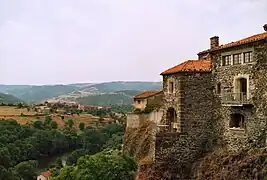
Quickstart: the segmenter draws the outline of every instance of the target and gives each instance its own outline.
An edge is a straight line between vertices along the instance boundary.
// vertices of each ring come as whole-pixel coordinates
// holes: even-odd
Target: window
[[[173,93],[174,91],[174,83],[173,82],[169,82],[169,93]]]
[[[253,61],[252,54],[252,52],[245,52],[244,55],[244,63],[248,63]]]
[[[232,114],[231,117],[229,125],[230,128],[237,128],[244,129],[245,127],[244,120],[244,116],[240,114]]]
[[[217,89],[216,90],[218,95],[222,94],[221,93],[221,83],[218,83],[217,85]]]
[[[226,55],[228,56],[223,56],[222,59],[222,65],[224,66],[231,65],[231,55]]]
[[[233,57],[233,63],[234,65],[239,64],[243,63],[242,62],[241,58],[241,54],[234,54]]]
[[[139,105],[141,102],[141,100],[136,101],[138,102]]]

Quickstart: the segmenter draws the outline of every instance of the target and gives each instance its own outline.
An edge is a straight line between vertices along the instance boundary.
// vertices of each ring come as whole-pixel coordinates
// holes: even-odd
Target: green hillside
[[[8,94],[0,93],[0,103],[9,104],[17,104],[21,102],[23,102],[23,101],[16,97],[12,95]]]
[[[92,90],[90,89],[95,89],[95,91],[100,92],[104,92],[102,93],[109,92],[121,91],[130,90],[135,90],[139,91],[150,90],[161,89],[162,87],[162,82],[133,82],[127,82],[120,81],[116,82],[112,82],[102,83],[86,86],[81,89],[86,91],[87,89]]]
[[[82,104],[93,105],[123,105],[131,105],[132,103],[133,96],[134,96],[140,93],[142,91],[130,90],[127,90],[123,91],[118,91],[112,94],[100,94],[88,96],[86,97],[78,98],[77,101]]]
[[[111,102],[117,104],[117,100],[119,102],[123,101],[129,103],[131,97],[137,94],[142,91],[147,90],[161,89],[162,85],[162,82],[126,82],[120,81],[118,82],[108,82],[95,84],[85,83],[81,83],[65,85],[45,85],[41,86],[21,85],[0,85],[0,92],[11,94],[28,103],[33,102],[38,102],[47,100],[52,98],[57,97],[62,95],[68,97],[69,94],[75,92],[85,92],[88,94],[93,94],[97,96],[94,97],[88,96],[86,101],[85,98],[80,98],[79,100],[88,102],[89,100],[93,102],[97,102],[100,97],[99,103],[101,104],[104,98],[109,98],[104,102]],[[108,95],[105,96],[101,95],[96,95],[100,93],[107,93]],[[110,94],[109,93],[117,92],[114,94]],[[124,93],[120,94],[121,90]]]
[[[50,98],[65,94],[72,92],[78,89],[76,88],[78,87],[66,85],[47,85],[45,86],[30,86],[23,89],[12,89],[7,92],[11,94],[12,94],[21,99],[25,101],[35,101],[37,102],[49,99]]]

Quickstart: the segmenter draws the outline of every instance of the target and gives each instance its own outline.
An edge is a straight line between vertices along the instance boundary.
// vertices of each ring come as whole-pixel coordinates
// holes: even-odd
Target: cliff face
[[[179,179],[212,180],[216,179],[217,180],[233,180],[240,179],[244,180],[259,179],[263,179],[267,177],[267,148],[261,148],[263,149],[245,150],[238,152],[231,152],[222,149],[218,149],[211,153],[206,155],[202,158],[195,162],[189,166],[179,166],[180,170],[176,171],[177,175],[181,177],[177,178]],[[175,179],[171,174],[167,167],[171,167],[166,165],[165,169],[161,169],[161,171],[155,171],[155,164],[143,164],[139,165],[139,172],[135,180],[157,180],[164,179],[168,180]],[[185,175],[181,176],[181,172]]]
[[[139,161],[144,159],[144,158],[153,160],[154,159],[155,145],[155,137],[154,133],[155,128],[155,124],[151,122],[147,121],[143,122],[139,127],[135,128],[127,128],[124,136],[123,149],[124,152],[134,157]]]

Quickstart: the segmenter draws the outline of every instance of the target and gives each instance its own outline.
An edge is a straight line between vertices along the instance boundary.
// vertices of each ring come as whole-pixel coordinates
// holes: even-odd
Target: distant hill
[[[16,89],[16,86],[11,86],[5,85],[5,87],[2,86],[2,89],[0,86],[0,90],[3,89],[1,90],[5,89],[6,90],[1,92],[6,92],[15,96],[27,102],[38,102],[57,96],[69,93],[78,89],[76,86],[66,85],[55,85],[35,86],[18,86]]]
[[[76,101],[82,104],[93,105],[100,105],[98,106],[107,105],[128,105],[132,104],[133,100],[133,96],[134,96],[142,92],[143,91],[130,90],[126,90],[124,91],[118,91],[111,93],[106,93],[91,95],[85,97],[77,98]]]
[[[0,93],[0,103],[9,104],[15,104],[22,103],[23,101],[16,97],[12,95],[8,94]]]
[[[118,82],[92,83],[79,83],[64,85],[46,85],[42,86],[20,85],[0,85],[0,92],[11,94],[26,102],[39,102],[52,99],[61,100],[61,99],[74,101],[83,102],[87,104],[92,102],[96,103],[102,103],[111,102],[117,104],[117,102],[125,102],[129,103],[129,99],[133,97],[137,93],[142,91],[147,90],[161,89],[163,83],[159,82],[132,82],[116,81]],[[102,100],[106,98],[108,100]]]

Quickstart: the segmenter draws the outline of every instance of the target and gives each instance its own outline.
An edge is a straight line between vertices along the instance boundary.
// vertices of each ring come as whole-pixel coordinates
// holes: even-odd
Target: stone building
[[[188,60],[184,62],[161,73],[163,77],[163,89],[164,95],[163,100],[163,104],[162,108],[164,112],[161,124],[161,131],[170,132],[174,132],[185,133],[190,130],[192,131],[200,124],[208,119],[211,119],[211,113],[206,113],[212,110],[212,86],[211,63],[209,60],[202,59],[200,60]]]
[[[149,102],[149,101],[153,101],[154,99],[159,97],[162,96],[162,91],[160,90],[151,90],[149,91],[145,91],[139,94],[134,97],[134,104],[133,102],[134,109],[137,109],[144,110]]]
[[[223,45],[219,45],[219,37],[215,36],[210,39],[211,44],[211,48],[198,54],[200,58],[207,54],[211,57],[212,69],[212,73],[214,81],[214,85],[215,89],[214,93],[216,97],[220,99],[220,106],[219,108],[221,119],[224,125],[224,136],[225,140],[233,149],[237,149],[241,146],[245,146],[256,139],[260,132],[267,127],[266,121],[267,115],[266,117],[267,79],[267,32],[263,32],[240,40]],[[267,25],[265,25],[263,30],[267,31]]]
[[[163,77],[163,98],[164,102],[162,108],[164,113],[161,122],[162,131],[184,133],[191,131],[196,127],[203,122],[218,116],[223,125],[223,138],[231,148],[236,149],[246,146],[250,142],[254,142],[262,129],[266,129],[267,107],[267,38],[267,32],[263,32],[240,40],[223,45],[219,45],[219,36],[210,37],[210,49],[198,53],[198,60],[189,60],[184,62],[161,73]],[[267,24],[263,27],[267,31]]]
[[[132,113],[128,113],[127,116],[127,127],[130,128],[136,128],[140,126],[145,122],[148,121],[158,124],[161,120],[163,114],[162,109],[160,109],[161,103],[162,105],[163,91],[161,90],[148,90],[150,91],[145,91],[135,96],[133,104],[134,110]]]
[[[220,45],[218,36],[210,37],[210,48],[204,51],[198,52],[198,60],[187,60],[161,73],[163,80],[163,94],[161,107],[162,115],[161,119],[157,125],[160,130],[156,133],[155,164],[161,164],[162,150],[171,146],[178,141],[182,142],[181,144],[189,143],[187,147],[190,155],[197,151],[201,152],[206,151],[200,148],[196,150],[194,145],[201,141],[205,144],[211,139],[211,147],[216,140],[223,143],[231,150],[238,150],[243,147],[262,146],[266,146],[267,118],[267,23],[264,27],[264,32],[233,42],[222,45]],[[195,142],[189,142],[189,136],[194,136],[194,132],[201,138],[190,138]],[[209,135],[204,136],[204,141],[201,136],[205,133]],[[207,124],[215,122],[211,127]],[[195,148],[190,150],[190,146]],[[169,169],[173,168],[170,165]],[[177,169],[172,172],[177,172]],[[210,136],[216,136],[215,138]]]

